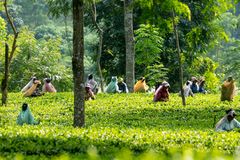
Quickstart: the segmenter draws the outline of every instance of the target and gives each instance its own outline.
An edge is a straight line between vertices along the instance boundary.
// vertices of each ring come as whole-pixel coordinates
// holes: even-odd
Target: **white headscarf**
[[[34,79],[36,79],[36,77],[32,77],[30,81],[28,83],[21,91],[21,92],[25,92],[26,91],[30,88],[31,88],[31,87],[33,84]]]

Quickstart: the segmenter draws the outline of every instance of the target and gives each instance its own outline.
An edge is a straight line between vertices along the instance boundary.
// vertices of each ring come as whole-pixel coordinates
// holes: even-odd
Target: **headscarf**
[[[233,98],[235,94],[236,87],[233,79],[231,78],[233,77],[229,77],[228,80],[224,81],[223,86],[222,84],[221,97],[221,101],[227,100],[229,101],[233,100]]]
[[[222,123],[223,123],[228,120],[227,117],[230,116],[235,117],[236,115],[235,111],[231,109],[227,111],[226,110],[226,114],[216,125],[216,129],[218,129]]]
[[[51,84],[51,79],[49,78],[45,78],[44,80],[44,84],[42,88],[42,91],[45,92],[56,92],[56,91],[55,87]]]
[[[134,86],[134,92],[146,92],[147,91],[149,87],[147,85],[144,77],[142,77]]]
[[[32,77],[31,79],[25,87],[24,85],[24,87],[21,91],[21,92],[25,92],[26,91],[30,88],[31,88],[31,87],[33,84],[34,80],[38,79],[36,77]]]
[[[113,76],[111,80],[111,81],[106,88],[105,92],[110,93],[114,93],[119,92],[118,86],[117,83],[117,77],[115,76]]]
[[[23,110],[23,108],[18,116],[17,121],[18,126],[19,125],[23,125],[24,123],[29,124],[37,124],[37,123],[34,119],[34,117],[33,117],[31,112],[30,109],[26,103],[24,103],[22,108],[26,107],[26,110]]]

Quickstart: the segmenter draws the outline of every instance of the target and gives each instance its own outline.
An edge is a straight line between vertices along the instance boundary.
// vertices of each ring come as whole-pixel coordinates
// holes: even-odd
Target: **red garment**
[[[168,101],[169,99],[169,95],[168,88],[161,85],[160,87],[159,85],[159,87],[156,91],[154,95],[154,101],[153,99],[154,102],[161,101]]]

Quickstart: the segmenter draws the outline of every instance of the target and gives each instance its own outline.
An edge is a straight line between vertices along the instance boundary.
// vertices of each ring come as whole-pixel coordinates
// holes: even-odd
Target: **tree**
[[[240,60],[239,62],[240,42],[239,32],[240,20],[240,15],[236,16],[232,13],[231,12],[227,12],[223,14],[222,14],[219,19],[213,21],[212,25],[215,26],[221,26],[221,30],[216,30],[220,33],[221,33],[219,37],[216,37],[215,41],[212,42],[208,50],[208,55],[211,57],[220,64],[217,70],[217,74],[222,78],[225,78],[231,75],[237,80],[239,80],[240,76],[239,68]]]
[[[124,0],[124,21],[125,37],[126,55],[126,82],[128,86],[130,92],[133,92],[133,88],[135,81],[135,51],[133,27],[133,0]]]
[[[54,17],[60,17],[61,14],[67,15],[70,10],[72,11],[73,19],[73,45],[72,66],[73,75],[74,91],[74,124],[73,122],[74,127],[83,127],[85,124],[85,110],[84,105],[85,107],[84,94],[85,90],[84,77],[84,32],[83,28],[84,24],[84,19],[83,17],[84,13],[83,8],[84,10],[84,0],[57,0],[59,1],[52,0],[48,0],[47,2],[49,6],[49,9],[51,13]]]
[[[162,51],[163,47],[163,39],[161,36],[160,30],[153,25],[147,24],[148,25],[142,24],[141,24],[139,29],[135,30],[135,37],[136,45],[135,43],[136,51],[135,61],[136,63],[136,76],[140,77],[144,75],[146,78],[146,73],[148,69],[148,68],[155,69],[161,69],[158,67],[162,66],[160,60],[160,55]],[[153,80],[150,76],[148,79],[149,82],[149,78]],[[153,74],[149,74],[149,76],[152,75]],[[161,77],[164,78],[160,75],[159,78]],[[153,66],[156,64],[154,68]],[[161,81],[161,79],[158,80]]]
[[[179,68],[179,72],[180,86],[180,90],[182,99],[182,103],[185,107],[186,103],[186,102],[184,94],[183,85],[183,70],[182,65],[181,54],[179,42],[178,33],[177,27],[175,21],[175,13],[174,9],[172,9],[172,13],[173,25],[174,30],[176,39],[176,43],[178,58]]]
[[[36,34],[32,31],[28,31],[30,30],[26,27],[22,27],[18,37],[18,41],[17,43],[18,47],[17,53],[14,57],[14,61],[11,64],[10,73],[12,74],[9,78],[9,84],[8,91],[18,91],[28,82],[30,77],[34,74],[39,78],[44,78],[48,77],[53,79],[54,86],[56,87],[58,91],[68,91],[72,90],[73,86],[72,77],[72,73],[71,69],[67,67],[62,60],[62,57],[60,49],[61,43],[61,38],[52,38],[47,40],[43,39],[37,40],[34,35]]]
[[[100,80],[100,84],[102,92],[104,90],[103,85],[104,87],[103,82],[103,76],[102,72],[101,63],[100,64],[101,60],[102,53],[103,39],[103,30],[100,26],[97,21],[97,15],[96,4],[95,0],[92,0],[91,3],[91,10],[93,23],[95,27],[97,30],[97,31],[99,38],[98,48],[97,59],[97,64]]]
[[[7,0],[4,0],[4,7],[7,19],[10,25],[12,30],[13,30],[13,40],[10,53],[9,55],[9,48],[7,43],[6,41],[5,50],[5,61],[4,76],[2,80],[1,86],[2,96],[2,105],[5,104],[6,106],[7,102],[8,88],[9,72],[9,68],[14,54],[17,47],[17,45],[16,45],[19,32],[17,31],[13,21],[10,16],[8,10],[7,4]]]
[[[110,77],[117,74],[119,76],[124,76],[125,78],[125,60],[126,62],[125,53],[125,47],[124,24],[124,16],[123,12],[124,12],[123,2],[118,0],[102,0],[97,2],[96,4],[97,22],[103,31],[102,52],[101,59],[100,64],[101,62],[101,68],[104,79],[106,81],[110,80]],[[86,12],[85,17],[86,15],[85,23],[87,27],[88,25],[90,29],[95,30],[96,28],[93,23],[92,20],[92,16],[91,12]],[[91,57],[94,61],[98,58],[94,55],[93,55]]]
[[[77,127],[83,127],[85,123],[85,113],[84,105],[85,107],[84,96],[85,89],[84,80],[84,39],[83,26],[84,22],[83,15],[84,14],[83,10],[84,4],[83,0],[73,0],[72,3],[73,26],[73,47],[72,68],[73,72],[74,90],[74,126]]]

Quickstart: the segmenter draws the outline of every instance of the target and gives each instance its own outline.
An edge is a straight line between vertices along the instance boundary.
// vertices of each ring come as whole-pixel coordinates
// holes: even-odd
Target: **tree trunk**
[[[92,5],[92,16],[93,22],[97,30],[99,37],[98,51],[97,58],[97,65],[100,78],[100,85],[102,93],[104,90],[104,84],[103,86],[104,81],[102,73],[101,64],[100,62],[102,53],[103,36],[103,30],[102,30],[97,22],[97,20],[96,5],[95,0],[93,0]]]
[[[6,105],[7,103],[7,97],[8,89],[7,91],[8,85],[9,69],[9,63],[8,59],[9,55],[8,57],[9,53],[9,48],[7,43],[5,43],[5,63],[4,72],[5,70],[4,76],[2,80],[1,86],[2,96],[2,105]]]
[[[1,86],[2,94],[2,105],[7,104],[8,85],[9,71],[10,65],[14,54],[17,47],[17,43],[18,33],[13,21],[10,16],[8,11],[7,4],[7,0],[4,0],[4,4],[3,2],[5,12],[6,14],[7,19],[13,31],[14,36],[13,43],[12,43],[10,55],[9,54],[9,48],[7,42],[5,45],[5,73],[2,82],[2,88]]]
[[[73,72],[74,90],[74,127],[83,127],[85,123],[85,113],[84,104],[85,106],[84,97],[85,88],[84,81],[84,39],[83,24],[84,24],[83,20],[83,16],[84,12],[83,11],[84,7],[83,0],[74,0],[72,1],[73,23],[73,46],[72,67]]]
[[[175,13],[173,9],[172,12],[173,25],[176,38],[176,44],[178,56],[179,68],[179,74],[180,84],[180,88],[182,100],[182,103],[185,107],[186,103],[183,89],[183,71],[182,66],[181,55],[179,42],[178,33],[177,26],[176,26],[174,18],[175,18]]]
[[[104,91],[104,87],[103,83],[104,83],[102,72],[100,60],[101,60],[102,51],[103,37],[103,32],[99,31],[100,32],[99,35],[99,46],[97,60],[98,71],[100,76],[100,81],[101,91],[103,92]]]
[[[134,83],[135,79],[135,50],[134,46],[135,46],[134,42],[133,23],[133,0],[124,0],[124,21],[125,37],[126,55],[126,82],[128,86],[130,92],[133,92]]]

